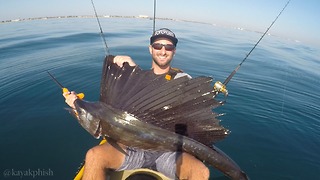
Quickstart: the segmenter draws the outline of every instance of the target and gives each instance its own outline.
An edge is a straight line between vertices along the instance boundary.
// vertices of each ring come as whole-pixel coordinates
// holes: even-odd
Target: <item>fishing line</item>
[[[155,26],[156,12],[156,0],[154,0],[154,8],[153,21],[153,34],[155,31]]]
[[[291,0],[288,0],[288,1],[281,11],[280,12],[275,19],[271,24],[260,38],[249,52],[241,62],[233,71],[227,78],[223,83],[222,83],[218,81],[214,86],[215,90],[217,93],[220,92],[224,93],[226,96],[228,92],[227,93],[226,86],[231,79],[239,69],[241,66],[246,60],[252,52],[260,42],[279,17],[285,9]]]
[[[100,35],[103,40],[103,41],[105,45],[106,51],[106,55],[108,56],[110,54],[109,49],[107,45],[105,37],[100,23],[96,10],[93,0],[91,0],[92,5],[95,13],[95,16],[97,20],[100,30]]]

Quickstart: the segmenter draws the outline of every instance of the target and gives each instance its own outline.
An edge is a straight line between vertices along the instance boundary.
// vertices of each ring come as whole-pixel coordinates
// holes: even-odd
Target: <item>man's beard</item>
[[[154,57],[153,59],[153,63],[154,61],[156,65],[157,63],[157,67],[158,66],[161,68],[165,68],[169,66],[171,62],[171,60],[165,62],[165,64],[160,64]]]

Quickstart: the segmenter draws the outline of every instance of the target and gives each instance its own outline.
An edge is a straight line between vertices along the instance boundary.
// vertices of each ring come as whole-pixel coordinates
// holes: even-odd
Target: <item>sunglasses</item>
[[[165,50],[168,51],[173,51],[175,48],[176,47],[172,44],[166,44],[154,43],[153,42],[152,47],[157,50],[161,50],[163,46],[164,48],[165,46]]]

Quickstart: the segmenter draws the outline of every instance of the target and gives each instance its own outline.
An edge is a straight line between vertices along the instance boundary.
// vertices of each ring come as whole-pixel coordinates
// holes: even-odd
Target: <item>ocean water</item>
[[[49,77],[46,71],[48,70],[65,86],[71,90],[85,93],[85,100],[97,101],[99,97],[99,89],[102,64],[105,54],[105,48],[99,35],[99,28],[95,19],[69,19],[39,20],[0,24],[0,159],[0,179],[72,179],[87,150],[100,142],[90,136],[65,109],[67,107],[61,95],[61,91]],[[249,57],[228,85],[229,95],[225,106],[213,110],[226,115],[220,117],[222,125],[231,130],[231,134],[227,138],[216,145],[238,163],[251,179],[265,180],[290,179],[294,180],[305,179],[317,179],[320,168],[320,106],[318,94],[320,90],[319,82],[320,72],[320,49],[316,47],[272,36],[266,36]],[[158,20],[156,27],[167,27],[173,30],[179,38],[177,53],[172,65],[181,69],[193,76],[211,76],[222,82],[242,60],[262,35],[255,32],[242,31],[204,24],[164,20]],[[100,19],[111,54],[118,55],[129,55],[144,69],[150,68],[151,61],[148,49],[149,38],[152,31],[152,21],[147,19],[104,18]],[[211,169],[211,179],[228,179],[216,170]]]

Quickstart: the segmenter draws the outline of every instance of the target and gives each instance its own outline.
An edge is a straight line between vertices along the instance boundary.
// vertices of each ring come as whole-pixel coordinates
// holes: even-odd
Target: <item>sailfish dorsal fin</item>
[[[143,70],[138,66],[131,66],[127,63],[120,67],[112,61],[115,56],[107,56],[104,62],[101,81],[100,94],[100,101],[110,105],[115,108],[120,109],[132,114],[140,120],[174,132],[176,132],[175,127],[181,127],[181,124],[187,131],[187,135],[192,138],[209,146],[213,143],[224,138],[228,135],[229,131],[220,125],[218,119],[216,119],[217,114],[212,111],[212,109],[222,105],[223,103],[214,99],[212,89],[212,77],[199,77],[190,79],[186,76],[175,79],[170,81],[166,80],[165,75],[156,75],[150,70]]]

